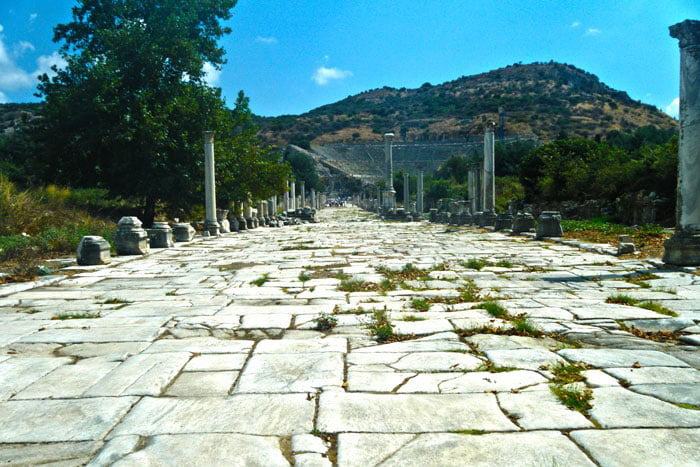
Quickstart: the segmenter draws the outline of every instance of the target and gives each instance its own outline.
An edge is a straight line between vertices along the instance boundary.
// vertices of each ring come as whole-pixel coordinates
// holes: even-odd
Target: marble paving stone
[[[474,429],[497,431],[510,431],[518,429],[499,411],[494,394],[443,394],[439,395],[419,394],[374,394],[346,393],[339,391],[325,391],[320,396],[317,427],[320,431],[330,433],[349,432],[406,433],[465,430]]]
[[[652,429],[639,428],[633,429],[591,430],[573,431],[570,436],[573,440],[582,447],[601,465],[613,467],[624,467],[632,465],[640,467],[656,467],[662,465],[671,465],[679,467],[689,467],[698,465],[698,458],[697,454],[700,450],[700,429]]]
[[[111,342],[109,343],[98,343],[72,344],[66,345],[57,350],[57,355],[82,358],[102,357],[112,355],[137,354],[144,350],[151,342]]]
[[[184,459],[189,459],[188,465],[205,467],[222,465],[246,467],[251,465],[270,466],[288,466],[289,464],[281,451],[279,440],[274,437],[219,433],[208,433],[204,434],[184,434],[155,436],[149,439],[144,448],[123,457],[112,465],[119,466],[148,465],[180,465]]]
[[[551,338],[535,338],[523,336],[507,336],[484,334],[479,334],[465,338],[465,341],[469,343],[477,346],[480,351],[495,350],[534,349],[542,349],[551,350],[561,348],[561,343]]]
[[[307,399],[307,394],[260,394],[246,394],[226,397],[190,398],[143,398],[109,436],[133,435],[150,436],[161,434],[207,433],[235,433],[259,435],[286,436],[312,432],[315,401]],[[255,414],[251,418],[242,414]]]
[[[398,449],[390,453],[381,465],[392,466],[417,465],[462,466],[492,466],[496,465],[539,466],[559,465],[591,467],[595,466],[578,447],[565,436],[557,432],[540,431],[531,433],[492,433],[480,435],[441,433],[420,434],[404,444],[398,443],[405,439],[395,439],[393,444],[400,444]],[[344,445],[342,441],[349,435],[340,434],[338,460],[350,457],[342,450],[352,448],[354,452],[361,450],[374,451],[385,449],[380,445],[381,439],[373,440],[373,435],[355,435],[355,443]]]
[[[372,346],[356,349],[355,352],[360,353],[370,353],[389,352],[393,353],[408,352],[426,352],[449,351],[461,351],[468,352],[471,350],[469,346],[460,342],[449,340],[408,340],[410,341],[397,342],[386,344]]]
[[[194,356],[187,364],[183,370],[190,372],[240,370],[243,366],[248,356],[247,354],[208,354],[204,355]]]
[[[299,353],[338,352],[342,353],[347,351],[347,339],[336,337],[329,337],[321,339],[312,339],[300,340],[296,339],[268,340],[263,340],[258,343],[255,350],[255,354],[272,354],[281,353],[288,354]]]
[[[498,394],[498,400],[502,409],[512,416],[516,416],[516,423],[525,430],[564,430],[593,427],[593,424],[580,413],[567,408],[549,391],[529,391],[531,392],[513,393],[502,392]]]
[[[51,358],[29,357],[21,357],[17,358],[11,358],[0,363],[0,400],[9,398],[22,390],[50,372],[61,366],[73,362],[68,358]]]
[[[548,381],[545,377],[533,371],[521,370],[505,372],[495,373],[483,372],[463,373],[422,373],[413,378],[400,388],[398,392],[406,393],[415,392],[420,393],[424,392],[439,393],[475,393],[509,391],[521,389]]]
[[[198,396],[202,397],[211,396],[223,396],[227,395],[239,373],[238,371],[218,371],[216,372],[187,372],[181,373],[167,389],[166,395],[171,396]]]
[[[234,391],[236,393],[265,393],[296,392],[313,392],[322,387],[334,385],[339,386],[343,384],[343,359],[341,353],[323,352],[324,353],[290,354],[254,354],[247,364]]]
[[[338,465],[345,467],[363,467],[379,465],[381,462],[418,435],[412,434],[350,433],[340,433],[338,436]]]
[[[700,388],[697,383],[683,384],[663,384],[651,384],[633,385],[629,387],[629,390],[642,394],[653,396],[662,400],[678,404],[688,404],[700,407]]]
[[[247,353],[252,349],[253,341],[245,340],[234,340],[220,339],[213,337],[192,337],[194,338],[174,339],[162,339],[155,342],[143,352],[146,353],[175,352],[188,352],[202,354],[241,353]]]
[[[73,343],[127,342],[130,341],[153,341],[163,332],[162,328],[150,326],[146,327],[142,326],[115,326],[111,327],[50,328],[21,338],[20,341],[29,343],[34,342],[47,342],[68,344]]]
[[[393,368],[404,371],[418,371],[422,372],[443,371],[454,371],[475,370],[485,362],[473,355],[456,352],[416,352],[399,358],[395,362],[388,364]]]
[[[700,411],[682,408],[649,396],[643,395],[621,388],[606,387],[593,389],[593,407],[588,413],[604,428],[653,427],[700,427]]]
[[[673,367],[669,368],[663,367],[646,367],[642,368],[609,368],[604,371],[621,380],[626,380],[629,384],[636,385],[653,384],[658,383],[681,384],[690,384],[695,383],[700,384],[700,371],[692,368],[679,368]]]
[[[361,371],[350,369],[348,372],[348,383],[347,390],[355,392],[361,391],[368,392],[391,392],[405,382],[409,378],[414,377],[416,373],[379,371]]]
[[[621,367],[631,367],[636,364],[644,366],[688,367],[686,363],[660,351],[642,350],[605,349],[564,349],[557,353],[570,361],[581,362],[600,368]]]
[[[94,397],[99,396],[142,395],[150,395],[155,396],[160,395],[165,387],[174,379],[191,357],[188,352],[169,352],[171,353],[141,354],[131,357],[99,380],[85,392],[84,396]]]
[[[83,441],[98,440],[105,436],[121,419],[138,399],[134,397],[112,397],[108,398],[95,398],[72,400],[32,400],[0,402],[0,443],[36,443],[67,441]]]
[[[515,349],[513,350],[491,350],[485,351],[486,356],[495,366],[499,367],[525,369],[535,370],[551,366],[556,363],[565,361],[555,353],[542,349]]]
[[[242,329],[256,329],[279,328],[285,329],[289,327],[291,323],[291,315],[272,313],[261,313],[259,314],[254,314],[244,315],[242,319],[241,326]]]
[[[86,441],[82,442],[73,442],[38,444],[0,444],[0,464],[5,465],[81,465],[87,463],[94,454],[103,444],[98,441]]]
[[[120,364],[120,361],[111,361],[100,358],[83,359],[72,365],[65,365],[60,367],[38,380],[16,395],[14,399],[72,398],[79,397],[89,388]]]

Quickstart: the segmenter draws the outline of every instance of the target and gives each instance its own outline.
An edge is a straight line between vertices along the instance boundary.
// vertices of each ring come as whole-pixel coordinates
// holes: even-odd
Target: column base
[[[214,221],[206,221],[204,226],[205,230],[209,232],[210,236],[219,236],[220,234],[220,227],[218,222]]]
[[[665,241],[664,245],[665,249],[663,259],[664,263],[682,266],[700,266],[700,232],[691,232],[679,230],[672,237]]]

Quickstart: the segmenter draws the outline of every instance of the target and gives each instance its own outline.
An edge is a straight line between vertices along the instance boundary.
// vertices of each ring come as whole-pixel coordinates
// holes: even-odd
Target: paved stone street
[[[263,228],[158,250],[148,256],[121,258],[108,268],[89,268],[54,284],[8,294],[0,287],[0,455],[2,464],[121,464],[359,466],[378,465],[700,465],[700,276],[687,272],[654,270],[648,264],[503,234],[420,223],[379,222],[374,215],[352,208],[321,210],[320,223],[273,229]],[[672,311],[673,317],[642,306],[649,301]],[[630,304],[605,303],[613,295],[627,296]],[[369,328],[377,330],[387,342],[379,343]]]

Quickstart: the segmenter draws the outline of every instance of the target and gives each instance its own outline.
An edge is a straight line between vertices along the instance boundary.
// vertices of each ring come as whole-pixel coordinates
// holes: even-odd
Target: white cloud
[[[327,84],[333,80],[340,80],[349,77],[353,75],[351,71],[343,70],[336,68],[328,68],[321,65],[315,72],[312,78],[318,85],[322,86]]]
[[[581,26],[581,22],[579,21],[574,21],[573,23],[572,21],[571,27],[573,28],[577,28]]]
[[[599,29],[595,28],[588,28],[585,33],[585,36],[593,36],[601,34],[603,32]]]
[[[54,52],[54,53],[48,56],[40,56],[37,60],[38,69],[31,75],[35,77],[45,73],[51,77],[55,75],[55,72],[51,69],[55,64],[59,69],[67,66],[67,62],[62,58],[58,52]]]
[[[222,70],[216,68],[216,67],[207,61],[203,66],[204,78],[204,82],[211,86],[215,86],[219,82],[222,72]]]
[[[4,104],[8,102],[7,96],[2,92],[0,90],[0,104]]]
[[[36,13],[32,13],[29,15],[29,19],[30,23],[33,23],[36,19],[38,16],[38,14]]]
[[[35,46],[31,43],[27,41],[20,41],[20,42],[16,44],[13,48],[13,52],[15,56],[21,56],[24,52],[29,51],[35,51]]]
[[[4,30],[4,28],[2,24],[0,24],[0,32],[3,32]]]
[[[31,88],[37,84],[37,77],[42,74],[46,73],[50,76],[54,75],[51,68],[54,64],[60,68],[67,66],[65,60],[56,52],[50,55],[41,56],[37,58],[37,68],[32,72],[27,72],[13,61],[1,36],[0,38],[0,89],[9,90],[13,90],[25,88]],[[23,47],[27,50],[28,45],[33,51],[33,45],[27,42]]]
[[[256,38],[256,42],[267,44],[274,44],[278,42],[278,39],[274,37],[265,37],[259,36],[257,37]]]
[[[674,98],[669,105],[665,107],[665,110],[667,114],[675,118],[679,118],[679,106],[680,102],[679,98]]]

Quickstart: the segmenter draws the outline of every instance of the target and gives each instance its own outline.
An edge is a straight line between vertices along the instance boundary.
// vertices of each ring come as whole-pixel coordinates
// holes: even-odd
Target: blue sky
[[[210,82],[221,87],[230,106],[241,88],[251,99],[251,110],[260,115],[298,114],[368,89],[385,86],[417,87],[425,82],[438,83],[516,63],[553,60],[573,64],[599,76],[607,85],[629,92],[630,96],[674,114],[678,96],[679,60],[677,41],[668,35],[668,26],[687,18],[700,19],[700,0],[270,0],[240,0],[229,23],[234,32],[223,40],[229,62],[221,70],[210,73]],[[0,0],[0,102],[34,102],[35,75],[62,61],[56,53],[59,45],[52,42],[52,26],[69,20],[74,0]]]

